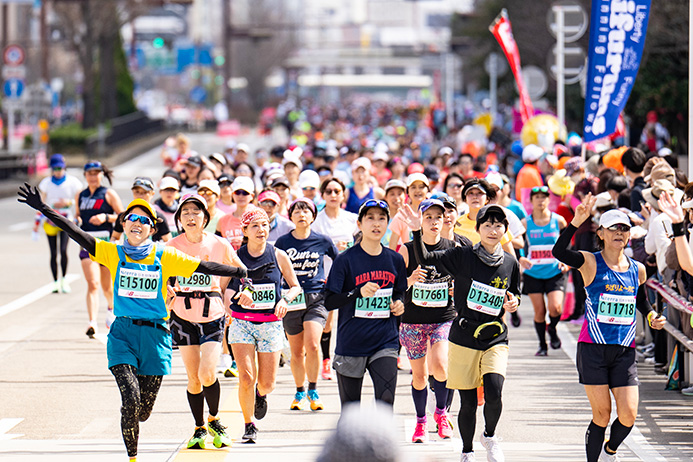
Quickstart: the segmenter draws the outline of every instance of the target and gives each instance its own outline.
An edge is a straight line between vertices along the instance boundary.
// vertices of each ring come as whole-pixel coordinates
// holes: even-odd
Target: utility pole
[[[231,48],[232,27],[231,20],[231,0],[222,0],[222,19],[223,23],[222,34],[224,58],[223,72],[224,82],[223,89],[224,87],[224,100],[229,114],[231,114],[232,106],[232,90],[230,86],[232,77],[231,56],[232,51]]]
[[[49,83],[48,66],[48,44],[47,35],[46,12],[48,0],[44,0],[41,2],[40,13],[40,38],[41,60],[41,77],[44,82],[48,84]]]

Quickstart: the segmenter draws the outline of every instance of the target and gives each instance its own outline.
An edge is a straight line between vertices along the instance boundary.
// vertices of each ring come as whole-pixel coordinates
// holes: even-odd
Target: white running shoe
[[[474,452],[470,452],[468,453],[462,453],[461,457],[460,462],[476,462],[475,454]]]
[[[62,293],[68,294],[71,293],[71,288],[69,284],[65,278],[62,278],[61,283],[61,289]]]
[[[693,396],[693,386],[690,386],[681,390],[681,393],[686,396]]]
[[[487,437],[483,432],[480,439],[482,446],[486,449],[488,462],[504,462],[505,460],[503,452],[500,446],[500,441],[497,435],[495,435],[492,437]]]
[[[605,450],[605,444],[602,448],[598,461],[601,462],[619,462],[619,458],[617,453],[613,454],[608,454]]]
[[[110,330],[110,328],[115,319],[115,315],[114,314],[113,309],[108,309],[107,312],[105,323],[106,324],[106,328]]]

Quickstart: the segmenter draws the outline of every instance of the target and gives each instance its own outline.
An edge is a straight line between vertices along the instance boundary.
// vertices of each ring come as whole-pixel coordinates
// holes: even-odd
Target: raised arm
[[[82,230],[74,223],[58,213],[52,208],[44,203],[37,188],[26,183],[20,187],[18,193],[19,197],[18,202],[25,203],[45,216],[59,228],[67,233],[69,237],[85,249],[92,255],[95,255],[96,243],[96,239]]]
[[[659,199],[658,204],[661,211],[671,218],[672,222],[672,227],[678,260],[682,269],[693,276],[693,257],[685,235],[684,223],[684,212],[681,206],[675,202],[668,192],[662,192]]]
[[[462,247],[454,247],[449,249],[436,251],[428,251],[423,243],[421,229],[421,217],[419,213],[413,211],[407,203],[400,211],[402,219],[413,232],[414,242],[413,248],[415,257],[418,265],[429,265],[434,266],[442,273],[454,276],[458,273],[458,265],[459,259],[454,257],[458,256],[462,251]]]

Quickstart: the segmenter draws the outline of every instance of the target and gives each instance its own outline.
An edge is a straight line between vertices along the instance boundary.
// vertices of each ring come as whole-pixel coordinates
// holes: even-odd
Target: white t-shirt
[[[55,209],[55,204],[62,199],[72,201],[72,206],[56,209],[56,210],[65,214],[68,219],[73,219],[74,215],[74,201],[77,194],[84,189],[80,180],[73,176],[65,174],[65,180],[62,184],[58,185],[52,182],[52,176],[44,178],[39,184],[38,189],[45,194],[45,202]]]
[[[358,231],[357,222],[358,217],[356,214],[343,210],[340,211],[336,219],[330,219],[324,211],[319,212],[315,220],[311,226],[311,229],[316,232],[328,236],[336,246],[338,242],[347,241],[349,248],[354,242],[353,235]],[[332,263],[329,258],[325,260],[325,274],[328,274]]]

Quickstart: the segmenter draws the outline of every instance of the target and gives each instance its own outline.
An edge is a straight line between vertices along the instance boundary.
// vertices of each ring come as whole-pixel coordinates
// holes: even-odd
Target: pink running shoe
[[[415,430],[412,439],[412,443],[424,443],[428,441],[427,427],[427,423],[425,420],[421,421],[417,420]]]
[[[434,413],[434,419],[437,426],[437,430],[438,434],[441,439],[450,439],[453,435],[453,431],[447,415],[447,413],[437,414],[439,413]]]

